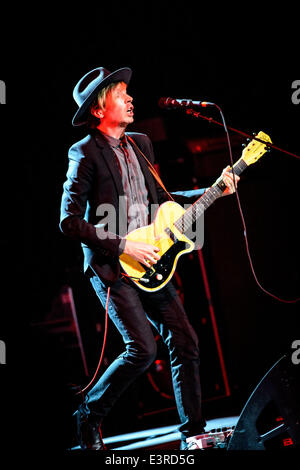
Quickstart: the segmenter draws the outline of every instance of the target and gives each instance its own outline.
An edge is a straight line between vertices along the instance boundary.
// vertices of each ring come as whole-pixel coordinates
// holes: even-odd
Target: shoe
[[[188,450],[188,445],[186,441],[187,440],[181,440],[180,445],[180,450]]]
[[[180,450],[186,450],[184,451],[193,450],[195,449],[194,444],[193,442],[189,442],[188,440],[188,442],[185,440],[181,440],[180,445]]]
[[[104,443],[102,438],[100,426],[98,422],[89,420],[88,417],[84,417],[80,416],[80,413],[77,413],[77,435],[80,447],[84,450],[108,450]]]
[[[190,436],[187,436],[182,433],[181,435],[180,450],[193,450],[194,446],[193,447],[194,442],[190,440],[193,439],[194,437],[194,435]],[[205,432],[204,428],[200,429],[199,430],[198,435],[204,434]]]
[[[186,438],[186,446],[183,450],[194,450],[198,449],[202,450],[213,449],[224,449],[228,446],[228,441],[233,431],[233,428],[220,428],[218,429],[214,429],[208,432],[201,434],[189,437]]]

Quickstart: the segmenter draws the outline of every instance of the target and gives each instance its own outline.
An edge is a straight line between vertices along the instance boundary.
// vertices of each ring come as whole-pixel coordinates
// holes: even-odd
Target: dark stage
[[[207,46],[195,28],[193,8],[174,6],[172,11],[163,8],[159,18],[151,8],[143,10],[143,22],[134,22],[134,31],[128,32],[128,17],[133,22],[134,12],[132,6],[109,21],[109,8],[103,17],[97,6],[93,21],[100,15],[99,28],[77,28],[77,22],[50,11],[47,24],[42,20],[34,25],[34,34],[24,36],[17,46],[17,66],[6,55],[0,77],[6,87],[6,103],[0,106],[3,204],[1,239],[3,275],[3,299],[0,339],[5,351],[0,369],[3,380],[3,413],[8,413],[4,434],[9,444],[14,440],[15,422],[22,428],[24,448],[65,451],[74,448],[72,414],[79,400],[76,391],[91,380],[98,364],[104,336],[105,314],[83,273],[80,244],[67,239],[59,230],[59,213],[69,147],[87,133],[83,129],[72,127],[71,120],[77,108],[71,93],[79,78],[94,67],[103,66],[112,71],[127,66],[134,70],[128,91],[133,98],[135,121],[128,130],[147,133],[152,141],[161,178],[169,191],[210,187],[230,161],[225,129],[209,120],[223,121],[216,107],[199,108],[205,119],[187,114],[184,109],[163,109],[157,105],[161,97],[211,101],[221,107],[227,126],[253,136],[260,131],[265,132],[276,146],[243,172],[237,190],[247,230],[246,241],[237,197],[233,195],[217,201],[205,212],[203,248],[180,257],[174,280],[189,318],[199,338],[203,405],[208,428],[235,427],[247,401],[262,379],[282,357],[284,366],[260,396],[266,406],[271,393],[288,383],[294,391],[298,388],[300,333],[299,324],[300,302],[293,301],[300,297],[299,201],[300,147],[299,140],[300,80],[288,71],[289,79],[283,77],[271,62],[267,68],[240,68],[237,57],[225,57],[221,42]],[[102,426],[105,440],[112,450],[170,449],[177,444],[176,426],[179,422],[173,395],[167,353],[157,336],[158,353],[156,362],[123,395]],[[270,427],[282,424],[282,406],[287,414],[290,426],[270,449],[299,447],[299,406],[290,394],[290,402],[270,411]],[[121,338],[109,320],[106,345],[101,371],[105,369],[123,349]],[[229,133],[234,163],[241,157],[246,138],[230,129]],[[267,431],[260,421],[262,433]]]

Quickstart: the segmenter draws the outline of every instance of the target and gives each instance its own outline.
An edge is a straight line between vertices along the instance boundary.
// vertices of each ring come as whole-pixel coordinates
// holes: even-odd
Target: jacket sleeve
[[[66,180],[63,186],[63,193],[61,203],[60,226],[61,231],[67,236],[83,243],[100,254],[108,256],[117,256],[119,253],[119,246],[122,238],[111,232],[105,230],[105,227],[97,226],[87,222],[84,218],[88,202],[89,195],[93,184],[93,162],[88,160],[83,153],[83,149],[75,145],[69,150],[69,163]]]

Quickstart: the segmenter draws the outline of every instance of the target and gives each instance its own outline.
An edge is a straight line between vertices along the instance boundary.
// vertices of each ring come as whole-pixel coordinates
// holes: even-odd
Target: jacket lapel
[[[116,187],[117,191],[119,195],[124,195],[124,190],[121,175],[114,152],[113,151],[105,139],[100,132],[96,131],[95,130],[94,135],[98,147],[101,148],[101,153],[110,171]],[[158,203],[156,185],[155,180],[148,167],[147,163],[143,157],[133,144],[132,147],[137,157],[144,175],[145,179],[152,201],[154,204]],[[132,135],[129,136],[133,139]]]
[[[118,193],[120,195],[124,195],[124,190],[121,176],[119,168],[117,162],[116,157],[113,151],[108,144],[105,139],[99,132],[95,132],[94,135],[97,145],[101,149],[101,153],[110,171]]]
[[[158,202],[157,195],[155,180],[148,167],[148,165],[146,161],[135,146],[131,144],[132,147],[136,155],[141,167],[143,173],[145,178],[146,184],[148,188],[153,203],[155,204]],[[130,137],[134,140],[135,142],[135,140],[131,134]]]

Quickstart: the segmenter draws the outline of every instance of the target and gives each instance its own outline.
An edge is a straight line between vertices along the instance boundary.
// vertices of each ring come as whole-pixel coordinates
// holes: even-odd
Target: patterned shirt
[[[148,194],[143,173],[136,155],[130,143],[125,135],[120,139],[115,138],[102,132],[116,156],[121,175],[127,210],[127,231],[130,232],[135,229],[144,226],[148,224],[149,209],[148,207],[149,203]]]

